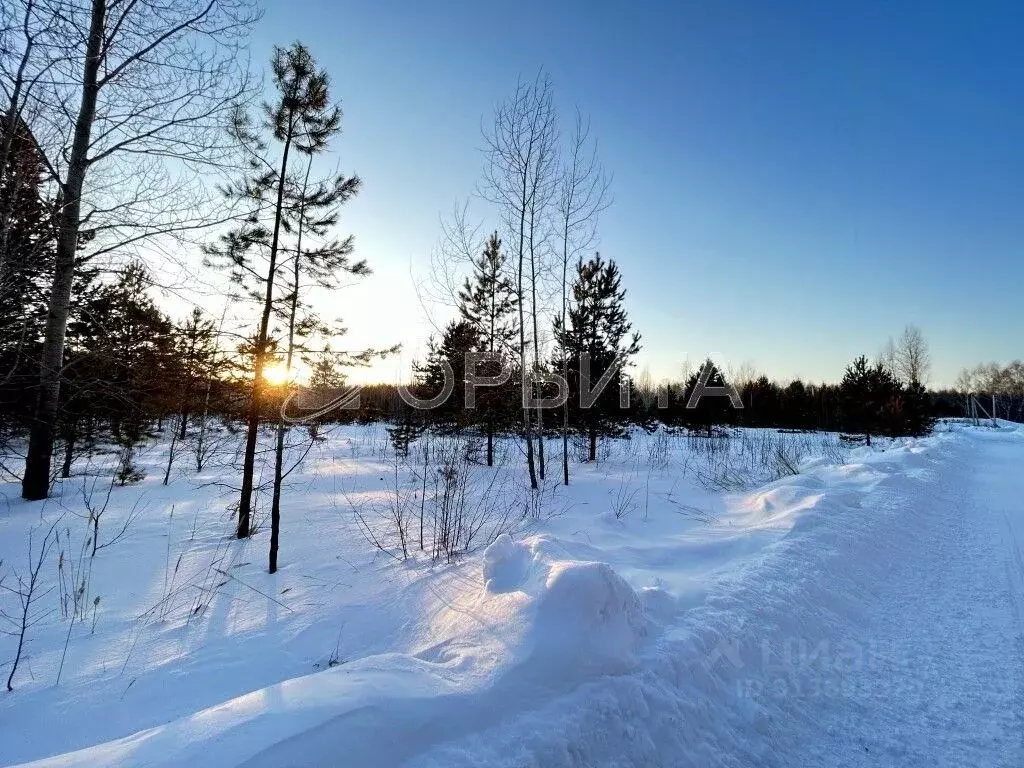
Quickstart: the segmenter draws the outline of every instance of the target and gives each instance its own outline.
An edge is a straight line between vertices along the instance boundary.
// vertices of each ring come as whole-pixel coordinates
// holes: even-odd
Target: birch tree
[[[597,240],[597,223],[600,213],[610,205],[609,189],[610,181],[598,159],[596,142],[591,139],[590,124],[577,109],[574,129],[567,146],[560,174],[560,185],[557,203],[557,221],[560,250],[560,283],[561,291],[560,328],[566,328],[570,277],[570,264],[575,264],[585,252],[591,249]],[[569,423],[570,405],[567,399],[562,406],[562,467],[564,484],[569,485]],[[561,349],[561,372],[563,379],[569,380],[569,357],[566,350]]]
[[[224,130],[239,100],[250,92],[241,49],[257,16],[251,0],[92,0],[80,3],[34,0],[41,38],[34,38],[32,51],[60,51],[59,55],[32,70],[48,72],[26,96],[21,115],[32,115],[31,132],[40,146],[55,193],[56,251],[39,371],[38,397],[22,483],[22,496],[39,500],[48,494],[66,334],[74,280],[84,235],[88,234],[90,258],[173,234],[200,229],[212,223],[198,171],[229,163],[233,147]],[[4,56],[25,57],[29,35],[20,36],[26,42],[4,52]],[[16,81],[6,88],[13,93]]]
[[[921,330],[913,325],[907,325],[895,346],[893,354],[893,362],[894,372],[901,382],[908,385],[914,383],[926,384],[930,373],[931,359],[927,342]]]
[[[557,130],[551,81],[543,72],[531,82],[519,81],[513,95],[496,107],[492,125],[484,131],[486,160],[481,195],[498,207],[512,248],[519,335],[518,354],[523,383],[522,419],[528,469],[532,489],[539,487],[534,445],[535,416],[531,412],[532,392],[540,362],[537,286],[541,271],[539,262],[539,232],[551,197],[556,155]],[[537,407],[537,427],[543,427]],[[532,341],[526,336],[532,327]],[[527,318],[527,306],[532,316]]]

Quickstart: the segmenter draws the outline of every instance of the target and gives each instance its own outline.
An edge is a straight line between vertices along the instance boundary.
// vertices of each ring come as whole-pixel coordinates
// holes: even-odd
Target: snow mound
[[[543,535],[516,542],[507,534],[499,537],[487,548],[482,557],[483,592],[475,616],[500,617],[507,626],[516,628],[514,644],[519,650],[511,655],[520,663],[547,668],[567,666],[590,673],[609,673],[627,668],[632,662],[636,650],[648,631],[644,602],[632,586],[607,563],[551,557],[549,551],[555,544]],[[459,633],[471,631],[470,627],[462,626]],[[506,664],[511,670],[515,662]]]
[[[520,587],[527,575],[532,555],[528,547],[515,541],[506,533],[501,535],[487,547],[483,555],[483,576],[486,591],[493,593],[499,593],[511,591]]]
[[[648,630],[641,599],[630,585],[605,562],[555,562],[550,566],[544,588],[537,600],[533,631],[536,652],[562,660],[569,657],[586,664],[600,663],[607,673],[632,666],[635,653]]]

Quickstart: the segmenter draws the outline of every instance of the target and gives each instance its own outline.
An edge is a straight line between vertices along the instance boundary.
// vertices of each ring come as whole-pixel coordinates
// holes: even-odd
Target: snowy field
[[[660,433],[604,443],[597,465],[573,465],[572,486],[560,487],[560,441],[548,441],[548,478],[539,494],[528,494],[519,444],[501,440],[494,469],[464,459],[478,447],[451,438],[414,442],[407,457],[396,457],[383,426],[336,428],[313,446],[284,491],[280,573],[266,574],[268,531],[241,542],[233,539],[233,453],[217,456],[199,473],[184,452],[165,487],[166,442],[149,444],[138,458],[147,476],[134,486],[108,488],[113,455],[82,457],[53,500],[26,504],[8,481],[0,514],[0,609],[20,616],[19,583],[41,562],[13,693],[0,693],[0,763],[57,766],[475,766],[1024,765],[1024,557],[1024,432],[1007,423],[996,429],[946,423],[930,438],[848,448],[834,435],[747,430],[712,439]],[[6,681],[19,642],[17,622],[6,621],[0,639],[0,671]],[[96,542],[88,509],[100,512]]]

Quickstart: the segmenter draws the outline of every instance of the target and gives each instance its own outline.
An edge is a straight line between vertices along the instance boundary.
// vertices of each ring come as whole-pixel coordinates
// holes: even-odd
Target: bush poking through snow
[[[399,560],[407,560],[417,547],[435,561],[451,562],[461,555],[488,544],[501,534],[513,530],[529,512],[522,513],[518,496],[511,491],[510,474],[502,461],[491,467],[480,466],[473,459],[464,438],[457,436],[435,437],[421,437],[419,450],[414,451],[408,446],[392,451],[385,492],[369,500],[345,496],[361,534],[375,548]]]

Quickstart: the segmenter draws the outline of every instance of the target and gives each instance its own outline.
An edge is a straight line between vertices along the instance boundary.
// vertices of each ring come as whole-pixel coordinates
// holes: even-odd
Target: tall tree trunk
[[[565,220],[565,227],[563,235],[561,330],[563,335],[567,333],[566,323],[567,315],[568,243],[569,236],[568,223],[568,215]],[[563,479],[564,485],[569,486],[569,459],[568,442],[569,420],[569,393],[566,393],[566,398],[562,405],[562,457]],[[568,357],[565,345],[562,345],[562,371],[563,383],[568,387]]]
[[[212,390],[212,375],[207,381],[206,394],[205,392],[204,403],[196,443],[196,472],[202,472],[205,463],[204,458],[205,441],[209,411],[209,407]]]
[[[280,529],[280,516],[281,480],[283,469],[283,458],[285,435],[284,423],[278,425],[276,440],[274,480],[271,513],[271,533],[268,570],[270,574],[276,573],[278,566],[278,556]]]
[[[540,374],[540,361],[538,315],[536,292],[536,268],[534,234],[535,228],[535,212],[532,208],[533,202],[531,206],[530,219],[530,240],[531,298],[534,370],[535,374]],[[546,464],[545,459],[545,445],[542,407],[538,401],[536,413],[538,436],[538,446],[539,476],[541,480],[545,479]],[[531,389],[539,401],[543,400],[542,391],[536,391],[532,385]],[[537,194],[535,189],[533,195]]]
[[[592,425],[589,430],[589,447],[588,460],[592,462],[596,461],[597,437],[597,427]]]
[[[531,488],[535,490],[538,486],[532,439],[532,423],[530,409],[524,402],[522,408],[528,469],[530,478]],[[529,383],[529,391],[532,395],[532,378],[529,374],[526,354],[525,319],[523,306],[524,302],[520,299],[518,303],[519,311],[520,360],[521,374],[524,378],[521,398],[527,393],[527,383]],[[522,238],[521,236],[518,271],[518,285],[519,297],[523,296],[523,263]]]
[[[178,441],[179,429],[176,428],[172,430],[172,436],[171,443],[169,447],[168,460],[163,481],[164,486],[168,485],[170,476],[172,469]],[[182,424],[184,424],[186,416],[182,413],[181,420]],[[183,436],[184,430],[183,428],[179,430]]]
[[[260,399],[270,317],[272,312],[274,281],[279,243],[286,175],[294,125],[290,115],[288,130],[283,150],[278,185],[275,213],[275,220],[270,253],[263,311],[256,345],[253,382],[250,399],[241,491],[236,536],[240,539],[250,536],[250,521],[256,446],[258,436]]]
[[[312,161],[311,156],[308,162],[302,190],[302,196],[299,208],[296,247],[293,263],[293,287],[289,311],[288,342],[285,367],[286,373],[286,381],[290,381],[290,376],[295,348],[295,331],[301,271],[302,244],[304,225],[305,204]],[[283,476],[283,456],[285,444],[285,424],[282,418],[278,425],[275,452],[275,465],[271,512],[271,537],[269,559],[269,573],[276,573],[277,569],[280,527],[280,505]]]
[[[67,179],[60,191],[56,260],[49,303],[41,360],[38,396],[35,417],[31,426],[22,487],[22,497],[29,500],[45,499],[48,495],[55,426],[57,417],[66,332],[70,309],[81,214],[81,194],[89,165],[88,152],[99,90],[98,73],[103,54],[103,37],[107,0],[93,0],[90,27],[83,70],[82,98],[75,123],[73,143],[68,163]]]

